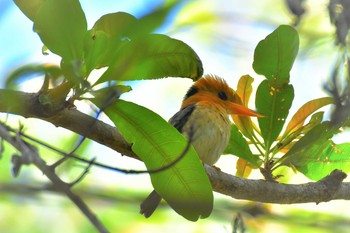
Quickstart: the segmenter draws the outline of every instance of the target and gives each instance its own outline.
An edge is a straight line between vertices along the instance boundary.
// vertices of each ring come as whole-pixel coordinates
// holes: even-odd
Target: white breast
[[[220,157],[224,151],[228,144],[230,136],[231,123],[227,114],[221,114],[217,111],[210,109],[202,107],[203,108],[196,108],[191,115],[182,130],[182,133],[188,138],[190,130],[193,130],[192,145],[193,145],[201,160],[205,163],[211,165],[215,163]]]

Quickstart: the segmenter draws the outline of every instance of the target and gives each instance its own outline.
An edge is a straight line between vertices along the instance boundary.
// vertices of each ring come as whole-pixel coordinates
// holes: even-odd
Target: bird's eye
[[[223,100],[227,100],[228,98],[225,92],[221,91],[219,92],[218,93],[218,97]]]
[[[185,96],[184,99],[184,100],[194,95],[199,91],[197,87],[193,86],[188,90],[188,91]]]

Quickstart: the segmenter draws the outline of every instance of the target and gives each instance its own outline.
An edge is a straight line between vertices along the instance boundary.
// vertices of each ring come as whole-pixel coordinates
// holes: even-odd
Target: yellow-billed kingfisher
[[[262,116],[256,112],[243,106],[240,102],[239,98],[235,93],[233,89],[229,87],[225,80],[213,75],[206,75],[195,82],[187,92],[184,98],[180,110],[169,121],[177,130],[190,140],[201,161],[209,165],[213,165],[220,157],[229,143],[231,128],[231,122],[228,115],[235,114],[249,116]],[[154,190],[143,202],[141,205],[140,213],[147,217],[153,213],[162,199],[160,195]]]

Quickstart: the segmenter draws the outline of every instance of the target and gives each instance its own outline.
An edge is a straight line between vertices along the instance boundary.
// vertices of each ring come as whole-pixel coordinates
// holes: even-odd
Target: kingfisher
[[[240,99],[235,93],[233,89],[229,87],[225,80],[215,75],[207,75],[197,80],[189,89],[184,97],[180,110],[174,116],[170,118],[169,123],[174,126],[177,130],[190,140],[200,159],[204,163],[211,165],[215,164],[223,153],[229,142],[231,130],[231,122],[229,116],[233,114],[248,116],[262,116],[260,114],[242,105]],[[147,218],[152,215],[162,198],[154,189],[153,191],[142,203],[140,207],[140,213]]]

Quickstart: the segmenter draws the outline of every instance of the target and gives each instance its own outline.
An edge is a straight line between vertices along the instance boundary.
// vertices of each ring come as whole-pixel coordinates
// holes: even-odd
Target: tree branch
[[[36,148],[20,139],[18,136],[11,136],[4,126],[0,124],[0,137],[5,140],[13,146],[23,154],[16,157],[18,158],[17,163],[13,166],[19,166],[15,169],[18,170],[22,164],[34,164],[52,183],[55,188],[63,192],[84,214],[96,228],[99,232],[103,233],[107,233],[109,232],[104,226],[97,218],[85,203],[82,199],[71,190],[71,185],[66,183],[59,178],[56,174],[54,169],[46,164],[46,162],[39,156]]]
[[[269,203],[285,204],[300,203],[307,203],[314,202],[316,203],[325,202],[338,199],[350,200],[350,183],[341,182],[346,178],[346,174],[338,170],[333,171],[330,175],[317,182],[313,182],[302,184],[284,184],[262,180],[245,179],[221,172],[214,168],[207,165],[204,166],[211,181],[214,191],[230,196],[234,198]]]
[[[320,181],[303,184],[283,184],[259,180],[244,179],[227,174],[217,170],[209,166],[204,166],[212,183],[214,191],[239,199],[249,200],[263,202],[284,204],[313,202],[318,203],[338,199],[350,200],[350,183],[342,183],[347,175],[340,171],[335,171]],[[0,101],[0,112],[5,112],[20,115],[26,117],[31,117],[38,118],[67,129],[87,137],[108,147],[124,155],[134,158],[139,158],[131,150],[130,146],[124,139],[116,128],[102,122],[75,109],[65,107],[64,105],[51,106],[46,106],[40,103],[38,94],[34,93],[25,93],[16,91],[0,90],[0,100],[13,100],[11,101]]]
[[[66,108],[63,104],[55,105],[45,105],[40,103],[40,95],[37,93],[26,93],[17,91],[5,90],[0,90],[0,112],[9,113],[19,115],[27,118],[31,117],[41,119],[51,123],[58,127],[62,127],[84,136],[102,144],[124,155],[135,158],[138,157],[130,150],[131,146],[126,142],[118,130],[111,126],[73,108]]]

